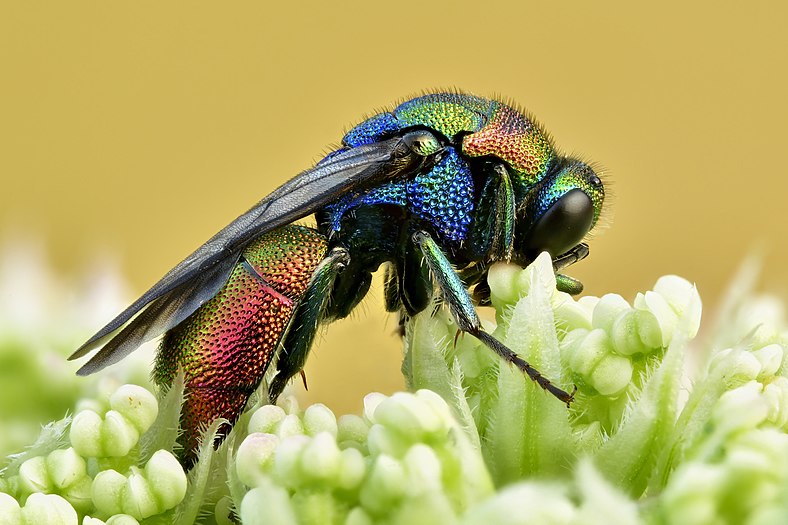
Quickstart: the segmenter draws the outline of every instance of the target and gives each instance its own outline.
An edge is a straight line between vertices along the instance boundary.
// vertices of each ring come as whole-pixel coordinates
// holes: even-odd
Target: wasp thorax
[[[516,250],[528,259],[532,259],[543,251],[547,251],[554,257],[564,254],[577,246],[596,224],[604,201],[604,188],[600,179],[588,165],[578,160],[564,158],[558,162],[557,167],[530,192],[529,196],[517,211],[517,224],[515,238]]]

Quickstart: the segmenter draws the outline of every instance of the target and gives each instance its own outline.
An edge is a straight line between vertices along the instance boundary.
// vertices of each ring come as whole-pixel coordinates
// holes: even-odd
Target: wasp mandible
[[[583,239],[595,227],[604,203],[603,183],[587,163],[558,154],[550,138],[533,119],[506,103],[460,93],[437,93],[417,97],[364,121],[346,133],[340,148],[274,191],[203,244],[78,349],[69,359],[76,359],[104,344],[77,373],[91,374],[122,359],[145,342],[163,335],[152,375],[159,386],[170,385],[178,369],[184,369],[186,396],[181,418],[186,455],[193,458],[199,429],[220,416],[234,424],[275,356],[276,370],[268,390],[273,403],[291,378],[302,370],[319,325],[347,316],[368,292],[373,274],[383,264],[386,268],[385,300],[387,309],[409,317],[429,307],[437,289],[461,331],[472,335],[567,405],[573,396],[555,385],[482,328],[474,305],[488,301],[487,268],[496,261],[512,261],[525,266],[544,250],[550,253],[557,271],[589,255]],[[579,294],[582,284],[559,273],[558,288]],[[313,214],[317,225],[312,228],[291,224]]]

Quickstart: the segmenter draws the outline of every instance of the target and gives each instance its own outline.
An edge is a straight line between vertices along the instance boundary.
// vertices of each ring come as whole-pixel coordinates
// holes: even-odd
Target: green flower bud
[[[276,434],[283,439],[292,436],[298,436],[304,434],[304,428],[302,420],[295,414],[288,414],[278,425],[276,429]]]
[[[303,450],[311,440],[306,436],[302,435],[292,435],[282,438],[277,448],[274,460],[273,471],[277,480],[287,487],[298,487],[303,481],[301,469],[301,458]]]
[[[338,473],[340,461],[340,451],[333,436],[327,432],[323,432],[318,434],[304,447],[301,458],[301,469],[306,479],[315,482],[327,482],[333,480]]]
[[[111,469],[100,472],[95,477],[92,488],[92,498],[97,510],[102,514],[109,515],[123,513],[128,514],[139,520],[158,514],[174,507],[184,499],[187,485],[186,476],[176,458],[169,452],[161,450],[154,453],[142,471],[134,466],[128,478]]]
[[[132,468],[132,472],[128,477],[122,495],[121,502],[122,512],[139,519],[144,519],[159,513],[160,509],[152,488],[142,473],[136,468]]]
[[[70,438],[72,446],[77,453],[85,457],[121,457],[127,455],[139,440],[140,433],[132,422],[120,413],[114,410],[108,411],[103,418],[94,412],[85,410],[75,415],[70,428]]]
[[[111,517],[106,521],[106,525],[139,525],[139,521],[134,518],[134,517],[127,514],[118,514]]]
[[[275,405],[265,405],[255,410],[248,423],[248,433],[255,433],[274,434],[276,429],[280,423],[286,416],[285,410]]]
[[[407,477],[400,462],[388,455],[383,454],[376,457],[366,481],[361,489],[360,500],[363,506],[374,514],[384,514],[407,492]]]
[[[554,316],[556,326],[560,332],[567,332],[574,329],[583,328],[588,330],[592,329],[592,316],[586,308],[574,300],[567,294],[561,294],[561,296],[566,295],[565,300],[559,302],[554,308]]]
[[[661,504],[666,523],[718,524],[717,516],[719,495],[724,479],[723,471],[719,467],[700,463],[690,463],[683,466],[674,473],[661,498]]]
[[[103,452],[100,437],[102,420],[100,415],[92,410],[83,410],[75,415],[71,423],[69,436],[72,446],[79,455],[86,457],[101,457]]]
[[[237,452],[235,461],[236,471],[240,480],[248,486],[254,486],[258,485],[260,478],[267,475],[272,467],[279,439],[276,435],[256,432],[246,437],[239,447]]]
[[[24,507],[21,510],[22,519],[21,523],[28,525],[38,524],[57,525],[78,525],[78,518],[76,510],[61,496],[54,494],[48,494],[34,493],[28,497]]]
[[[488,525],[492,524],[501,525],[567,525],[573,522],[576,511],[573,505],[558,487],[545,484],[527,483],[522,482],[503,489],[494,496],[471,508],[459,522],[463,525]]]
[[[714,409],[712,417],[719,427],[729,432],[752,429],[761,424],[769,416],[769,406],[766,399],[761,394],[762,388],[761,384],[755,381],[751,381],[728,392],[723,393]]]
[[[788,378],[780,376],[775,378],[764,387],[763,391],[763,395],[768,405],[768,420],[777,427],[788,431]]]
[[[164,450],[157,450],[145,466],[145,478],[157,500],[159,509],[157,513],[173,508],[181,502],[185,496],[187,488],[187,477],[182,467],[174,455]]]
[[[306,433],[311,436],[315,436],[322,432],[326,432],[335,438],[338,433],[338,426],[336,416],[329,408],[322,404],[315,404],[308,407],[305,411],[303,417],[303,422]]]
[[[606,294],[600,298],[596,306],[593,311],[592,322],[592,327],[604,330],[610,332],[615,321],[621,314],[631,311],[632,307],[624,298],[617,294]]]
[[[110,405],[112,409],[123,416],[127,422],[131,423],[140,434],[144,433],[154,422],[158,413],[158,404],[154,395],[146,389],[136,385],[128,384],[120,387],[110,396]]]
[[[40,455],[23,462],[19,470],[19,480],[20,488],[26,493],[46,493],[52,491],[52,484],[46,466],[46,459]]]
[[[588,378],[589,384],[595,388],[601,395],[612,396],[619,394],[628,386],[632,378],[633,370],[631,362],[624,357],[616,355],[611,353],[603,357],[596,365]]]
[[[401,457],[412,443],[401,433],[386,426],[379,424],[375,424],[370,429],[367,438],[366,446],[372,456],[383,454],[392,455],[396,457]]]
[[[734,386],[739,383],[757,379],[761,372],[762,368],[761,363],[752,352],[745,351],[737,348],[738,349],[728,349],[717,352],[712,356],[709,366],[710,373],[715,373],[723,376]]]
[[[527,294],[528,279],[523,283],[519,282],[519,277],[523,273],[523,269],[514,264],[500,263],[496,263],[490,267],[487,280],[491,291],[491,299],[494,305],[515,304],[521,295]]]
[[[626,356],[631,356],[638,353],[644,354],[648,353],[653,349],[645,345],[640,338],[638,331],[638,315],[635,310],[630,309],[620,313],[613,323],[609,333],[613,349],[616,353]]]
[[[375,418],[375,412],[378,406],[383,400],[387,399],[387,397],[380,393],[375,392],[368,394],[364,397],[363,406],[363,416],[371,425],[377,422]]]
[[[771,344],[751,352],[758,360],[761,366],[761,370],[759,375],[759,379],[765,379],[776,375],[782,366],[784,351],[783,347],[778,344]]]
[[[109,469],[99,472],[94,478],[91,490],[93,502],[97,510],[102,514],[107,516],[122,513],[122,507],[121,502],[127,481],[126,477],[114,470]]]
[[[345,525],[373,525],[373,519],[360,507],[356,507],[350,511],[345,522]]]
[[[442,418],[437,414],[425,403],[412,394],[396,393],[381,402],[375,411],[375,421],[397,432],[413,442],[419,441],[427,435],[434,435],[438,433],[445,433],[447,429]]]
[[[407,476],[407,490],[409,494],[419,494],[424,492],[437,491],[442,491],[442,469],[440,461],[432,448],[423,444],[417,444],[410,448],[403,459],[403,463]]]
[[[663,297],[670,306],[679,317],[690,315],[689,323],[687,326],[687,336],[692,339],[697,334],[701,320],[702,304],[700,296],[695,285],[685,279],[675,275],[669,275],[659,278],[654,287],[654,291]]]
[[[337,440],[343,446],[348,442],[352,442],[360,444],[365,442],[369,431],[369,425],[361,417],[354,415],[343,415],[338,419]]]
[[[20,524],[22,519],[22,515],[20,506],[17,500],[10,495],[0,491],[0,523],[12,525]]]
[[[62,450],[56,450],[50,453],[46,459],[46,465],[50,480],[57,488],[62,489],[72,485],[79,480],[87,476],[87,466],[85,460],[77,454],[73,448],[69,448]]]
[[[298,521],[294,510],[290,502],[290,497],[285,489],[275,485],[269,480],[265,480],[262,484],[246,493],[241,501],[240,510],[241,522],[245,525],[297,525]]]
[[[678,315],[661,295],[652,291],[648,291],[644,294],[638,293],[634,302],[634,307],[637,311],[637,321],[640,337],[644,344],[653,348],[667,347],[671,342],[678,320]]]
[[[351,448],[340,451],[340,459],[336,476],[336,485],[343,490],[356,490],[362,482],[366,472],[366,466],[364,458],[359,450]]]

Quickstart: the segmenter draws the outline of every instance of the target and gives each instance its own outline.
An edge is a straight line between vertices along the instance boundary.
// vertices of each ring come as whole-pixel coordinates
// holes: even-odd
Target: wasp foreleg
[[[413,234],[413,241],[420,248],[450,310],[454,319],[461,331],[469,333],[478,339],[506,361],[516,366],[544,389],[568,405],[573,401],[573,395],[555,386],[536,369],[499,341],[482,329],[480,320],[467,290],[444,253],[427,232],[420,231]]]

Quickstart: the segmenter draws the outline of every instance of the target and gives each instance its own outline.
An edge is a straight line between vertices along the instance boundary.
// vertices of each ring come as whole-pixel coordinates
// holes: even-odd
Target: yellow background
[[[610,227],[592,240],[590,257],[569,272],[585,282],[588,293],[618,292],[631,299],[635,291],[647,289],[663,273],[677,273],[697,282],[707,305],[714,302],[743,256],[760,242],[767,248],[767,287],[780,291],[786,283],[786,136],[788,80],[788,4],[781,2],[343,2],[5,2],[0,7],[0,164],[2,198],[0,233],[18,231],[44,237],[56,268],[65,276],[74,274],[102,250],[116,251],[135,293],[140,293],[203,241],[282,182],[313,163],[364,115],[428,89],[455,87],[483,96],[502,95],[529,109],[553,135],[560,149],[598,163],[614,194],[607,214]],[[401,386],[399,344],[392,334],[397,323],[383,314],[381,292],[373,291],[353,319],[331,326],[309,362],[310,401],[321,400],[340,410],[357,410],[359,395],[372,390],[391,391]]]

